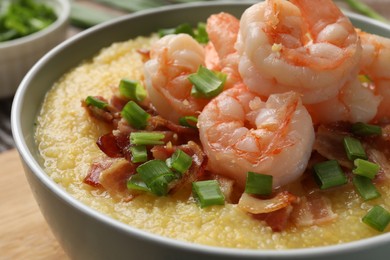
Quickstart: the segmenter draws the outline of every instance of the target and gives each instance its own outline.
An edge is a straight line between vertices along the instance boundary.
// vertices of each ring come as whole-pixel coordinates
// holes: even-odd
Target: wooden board
[[[17,151],[14,149],[0,154],[0,245],[0,259],[68,259],[64,252],[54,237],[40,212],[37,204],[31,192],[24,173]]]

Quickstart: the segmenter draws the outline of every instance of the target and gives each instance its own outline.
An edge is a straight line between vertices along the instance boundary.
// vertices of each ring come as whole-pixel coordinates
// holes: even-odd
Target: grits
[[[221,247],[264,249],[280,249],[313,247],[344,243],[380,234],[363,223],[361,219],[373,205],[383,205],[390,208],[390,185],[383,183],[377,188],[383,197],[365,203],[354,190],[351,184],[327,192],[332,203],[333,210],[338,216],[337,221],[326,225],[301,228],[292,227],[282,232],[274,232],[262,222],[254,219],[239,209],[236,205],[214,206],[203,209],[197,206],[193,199],[187,199],[188,191],[184,190],[170,197],[156,197],[147,194],[139,196],[129,202],[114,201],[107,193],[98,191],[82,182],[92,161],[103,154],[95,144],[98,137],[110,131],[104,124],[95,122],[81,106],[81,100],[90,95],[111,96],[112,90],[109,86],[115,87],[122,77],[143,80],[143,63],[136,49],[148,47],[157,38],[153,36],[149,38],[140,37],[126,42],[115,43],[104,49],[92,59],[84,62],[64,75],[53,87],[46,97],[37,120],[35,138],[43,161],[42,165],[51,178],[77,199],[94,209],[131,226],[159,235],[190,242]]]

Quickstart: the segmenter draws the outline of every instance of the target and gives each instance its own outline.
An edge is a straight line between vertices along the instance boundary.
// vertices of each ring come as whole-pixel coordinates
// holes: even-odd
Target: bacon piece
[[[105,159],[100,159],[92,163],[85,178],[84,178],[83,182],[89,185],[94,187],[101,188],[102,186],[99,180],[101,172],[107,169],[113,164],[114,160],[115,159],[107,158],[103,158]]]
[[[170,189],[170,193],[175,193],[183,187],[199,179],[204,175],[207,163],[207,157],[202,150],[199,145],[194,142],[190,141],[187,145],[182,145],[177,148],[180,149],[192,157],[192,165],[184,175],[176,182],[172,182]]]
[[[343,141],[344,137],[350,135],[350,134],[342,129],[330,126],[321,125],[318,128],[313,149],[327,159],[332,159],[336,160],[343,166],[350,169],[354,168],[353,162],[349,160],[346,153],[344,148]]]
[[[291,214],[291,221],[297,226],[307,226],[318,225],[331,222],[337,218],[337,214],[335,214],[332,210],[331,204],[330,200],[326,197],[318,193],[312,193],[312,194],[305,196],[300,197],[298,204],[294,205],[293,210]]]
[[[116,141],[116,137],[111,133],[109,133],[99,137],[96,143],[100,149],[102,151],[108,156],[112,158],[116,158],[124,156],[123,155],[121,150],[120,147],[119,148]]]
[[[135,174],[135,165],[123,158],[121,158],[114,161],[111,166],[101,172],[99,179],[99,181],[103,188],[108,191],[111,196],[115,199],[122,199],[127,200],[132,199],[133,195],[127,188],[127,181],[131,175]]]
[[[258,214],[252,215],[255,217],[254,218],[265,221],[267,225],[271,227],[274,232],[280,232],[286,229],[288,225],[290,216],[293,209],[293,205],[288,205],[288,206],[272,212],[263,214]]]
[[[150,51],[149,49],[141,48],[139,49],[137,49],[137,54],[138,52],[141,56],[143,62],[145,62],[149,60],[150,58]]]
[[[297,200],[297,197],[287,191],[283,191],[278,193],[273,197],[269,199],[263,199],[250,195],[246,193],[243,193],[238,203],[238,207],[246,212],[253,214],[270,213],[286,207],[290,205]]]

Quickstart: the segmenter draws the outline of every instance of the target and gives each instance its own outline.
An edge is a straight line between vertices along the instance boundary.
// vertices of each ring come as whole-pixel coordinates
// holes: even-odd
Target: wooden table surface
[[[15,148],[0,154],[0,257],[1,260],[6,259],[68,259],[64,252],[55,239],[39,210],[38,206],[34,199],[26,180],[18,154]],[[383,15],[390,19],[390,0],[363,0]],[[79,31],[69,27],[69,34],[71,36]]]

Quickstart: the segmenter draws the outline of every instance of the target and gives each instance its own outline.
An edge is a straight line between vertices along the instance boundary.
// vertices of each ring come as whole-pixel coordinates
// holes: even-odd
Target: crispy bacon
[[[100,172],[99,181],[103,188],[109,192],[111,196],[115,199],[122,200],[120,199],[127,200],[132,199],[133,195],[127,188],[127,181],[131,175],[135,173],[136,166],[132,163],[123,158],[115,159],[112,164],[107,168]]]
[[[123,154],[120,147],[117,145],[116,138],[112,133],[108,133],[99,137],[96,143],[100,149],[102,151],[108,156],[112,158],[116,158],[124,156],[123,155]]]
[[[280,232],[284,230],[288,227],[290,216],[293,209],[293,206],[289,205],[288,206],[272,212],[263,214],[257,214],[254,215],[253,214],[254,218],[265,221],[268,226],[271,227],[274,232]]]
[[[110,158],[101,158],[92,163],[85,178],[84,178],[83,182],[89,185],[94,187],[101,188],[102,186],[99,180],[101,172],[107,169],[113,164],[114,160]]]
[[[337,214],[332,211],[331,203],[329,199],[319,193],[313,193],[308,195],[301,197],[298,203],[294,205],[293,210],[291,214],[291,221],[297,226],[307,226],[318,225],[331,222],[337,218]]]

